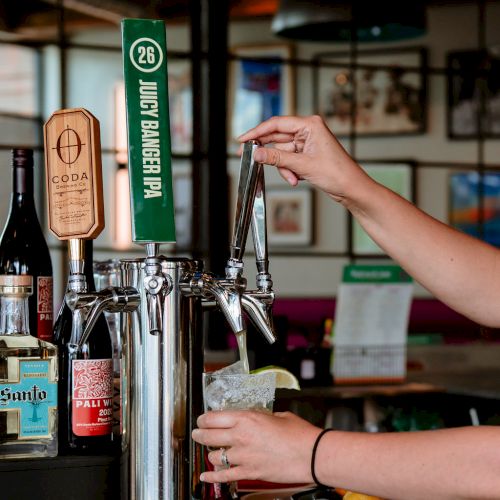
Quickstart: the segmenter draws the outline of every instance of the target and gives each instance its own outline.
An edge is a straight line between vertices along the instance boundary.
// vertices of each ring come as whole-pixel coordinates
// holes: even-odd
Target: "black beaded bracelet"
[[[326,428],[321,431],[317,437],[312,450],[311,465],[311,474],[314,481],[318,486],[323,487],[327,487],[327,486],[321,483],[317,478],[315,472],[315,461],[317,449],[320,441],[324,434],[325,434],[330,431],[334,431],[334,429],[330,428]]]

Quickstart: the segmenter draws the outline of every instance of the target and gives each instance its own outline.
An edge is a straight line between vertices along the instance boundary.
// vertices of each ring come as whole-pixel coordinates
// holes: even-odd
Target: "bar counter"
[[[408,349],[408,360],[415,369],[410,369],[405,382],[396,384],[336,385],[325,387],[305,387],[300,392],[289,390],[278,390],[275,409],[279,412],[297,402],[306,402],[309,408],[318,413],[336,404],[344,404],[345,400],[362,400],[367,397],[388,401],[394,398],[417,403],[427,399],[437,401],[452,412],[459,407],[465,411],[471,406],[477,407],[480,415],[484,415],[486,410],[493,414],[500,415],[500,345],[484,343],[453,346],[413,346]],[[68,457],[63,456],[52,459],[32,460],[0,461],[0,480],[2,484],[2,498],[29,499],[36,495],[53,500],[71,498],[75,500],[98,499],[107,500],[127,498],[122,494],[126,489],[120,486],[120,468],[123,473],[126,460],[115,457]],[[235,352],[210,353],[211,361],[226,364],[234,361]],[[468,418],[462,411],[459,419]]]
[[[345,399],[361,397],[378,396],[392,396],[431,393],[444,393],[462,396],[468,396],[500,400],[500,370],[486,369],[480,370],[476,369],[459,373],[436,372],[432,373],[409,373],[405,382],[400,384],[335,385],[328,387],[315,387],[303,388],[300,392],[300,397]],[[299,395],[293,391],[283,390],[278,393],[278,398],[293,398]]]

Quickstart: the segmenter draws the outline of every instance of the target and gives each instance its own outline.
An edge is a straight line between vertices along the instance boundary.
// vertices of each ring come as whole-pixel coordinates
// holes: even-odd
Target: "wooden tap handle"
[[[62,109],[53,113],[44,126],[45,161],[46,167],[46,181],[48,197],[49,228],[59,240],[78,239],[95,239],[104,227],[104,215],[99,121],[87,109]]]

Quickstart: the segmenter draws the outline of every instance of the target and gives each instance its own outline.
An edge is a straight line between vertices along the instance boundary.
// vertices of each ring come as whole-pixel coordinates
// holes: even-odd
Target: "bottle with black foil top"
[[[111,337],[105,317],[102,313],[97,320],[85,344],[74,353],[74,347],[80,339],[72,338],[72,312],[64,300],[55,322],[54,331],[54,343],[59,347],[59,383],[58,387],[59,419],[59,450],[63,453],[81,453],[100,454],[111,453],[119,447],[113,434],[113,369]],[[84,270],[88,292],[95,291],[92,262],[93,258],[93,240],[85,240],[85,261]]]
[[[0,274],[29,275],[33,276],[33,293],[29,299],[29,327],[32,334],[42,340],[51,342],[53,329],[53,277],[50,253],[35,209],[34,194],[33,150],[19,148],[12,151],[13,185],[9,215],[0,240]]]

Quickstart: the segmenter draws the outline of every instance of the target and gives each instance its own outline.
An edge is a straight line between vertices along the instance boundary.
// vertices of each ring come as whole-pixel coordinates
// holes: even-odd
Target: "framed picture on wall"
[[[350,68],[350,54],[346,52],[330,52],[317,54],[314,59],[315,64],[313,94],[315,112],[321,115],[334,133],[340,136],[350,134],[354,115],[354,131],[359,135],[383,135],[420,134],[426,131],[427,84],[425,72],[426,58],[426,50],[422,48],[409,48],[360,51],[357,55],[357,69]]]
[[[230,151],[235,152],[239,146],[235,138],[261,122],[273,116],[293,114],[295,101],[294,67],[285,61],[292,57],[292,46],[287,44],[274,44],[272,45],[263,45],[241,46],[232,48],[231,53],[235,58],[232,62],[230,68],[229,117],[229,135],[231,143]]]
[[[413,179],[413,169],[409,163],[396,162],[392,163],[384,163],[366,162],[361,164],[364,170],[374,179],[378,182],[389,188],[410,201],[414,202]],[[356,220],[351,220],[352,247],[354,255],[384,255],[385,253],[370,237]]]
[[[487,51],[471,50],[472,51],[449,52],[447,61],[448,69],[448,107],[447,112],[448,134],[451,139],[473,139],[478,137],[480,129],[483,136],[489,138],[500,137],[500,57],[494,55]]]
[[[500,172],[485,172],[482,176],[476,171],[463,171],[450,174],[449,183],[449,222],[451,226],[470,235],[481,239],[500,248]],[[482,207],[482,215],[479,208]]]
[[[268,237],[268,242],[270,246],[304,246],[313,244],[313,224],[314,218],[313,213],[314,207],[313,190],[308,187],[299,187],[292,189],[285,187],[268,187],[266,190],[266,202]]]
[[[170,125],[171,137],[171,148],[173,153],[182,153],[189,154],[192,150],[192,100],[191,67],[189,61],[175,59],[168,62],[168,80],[169,102]]]

